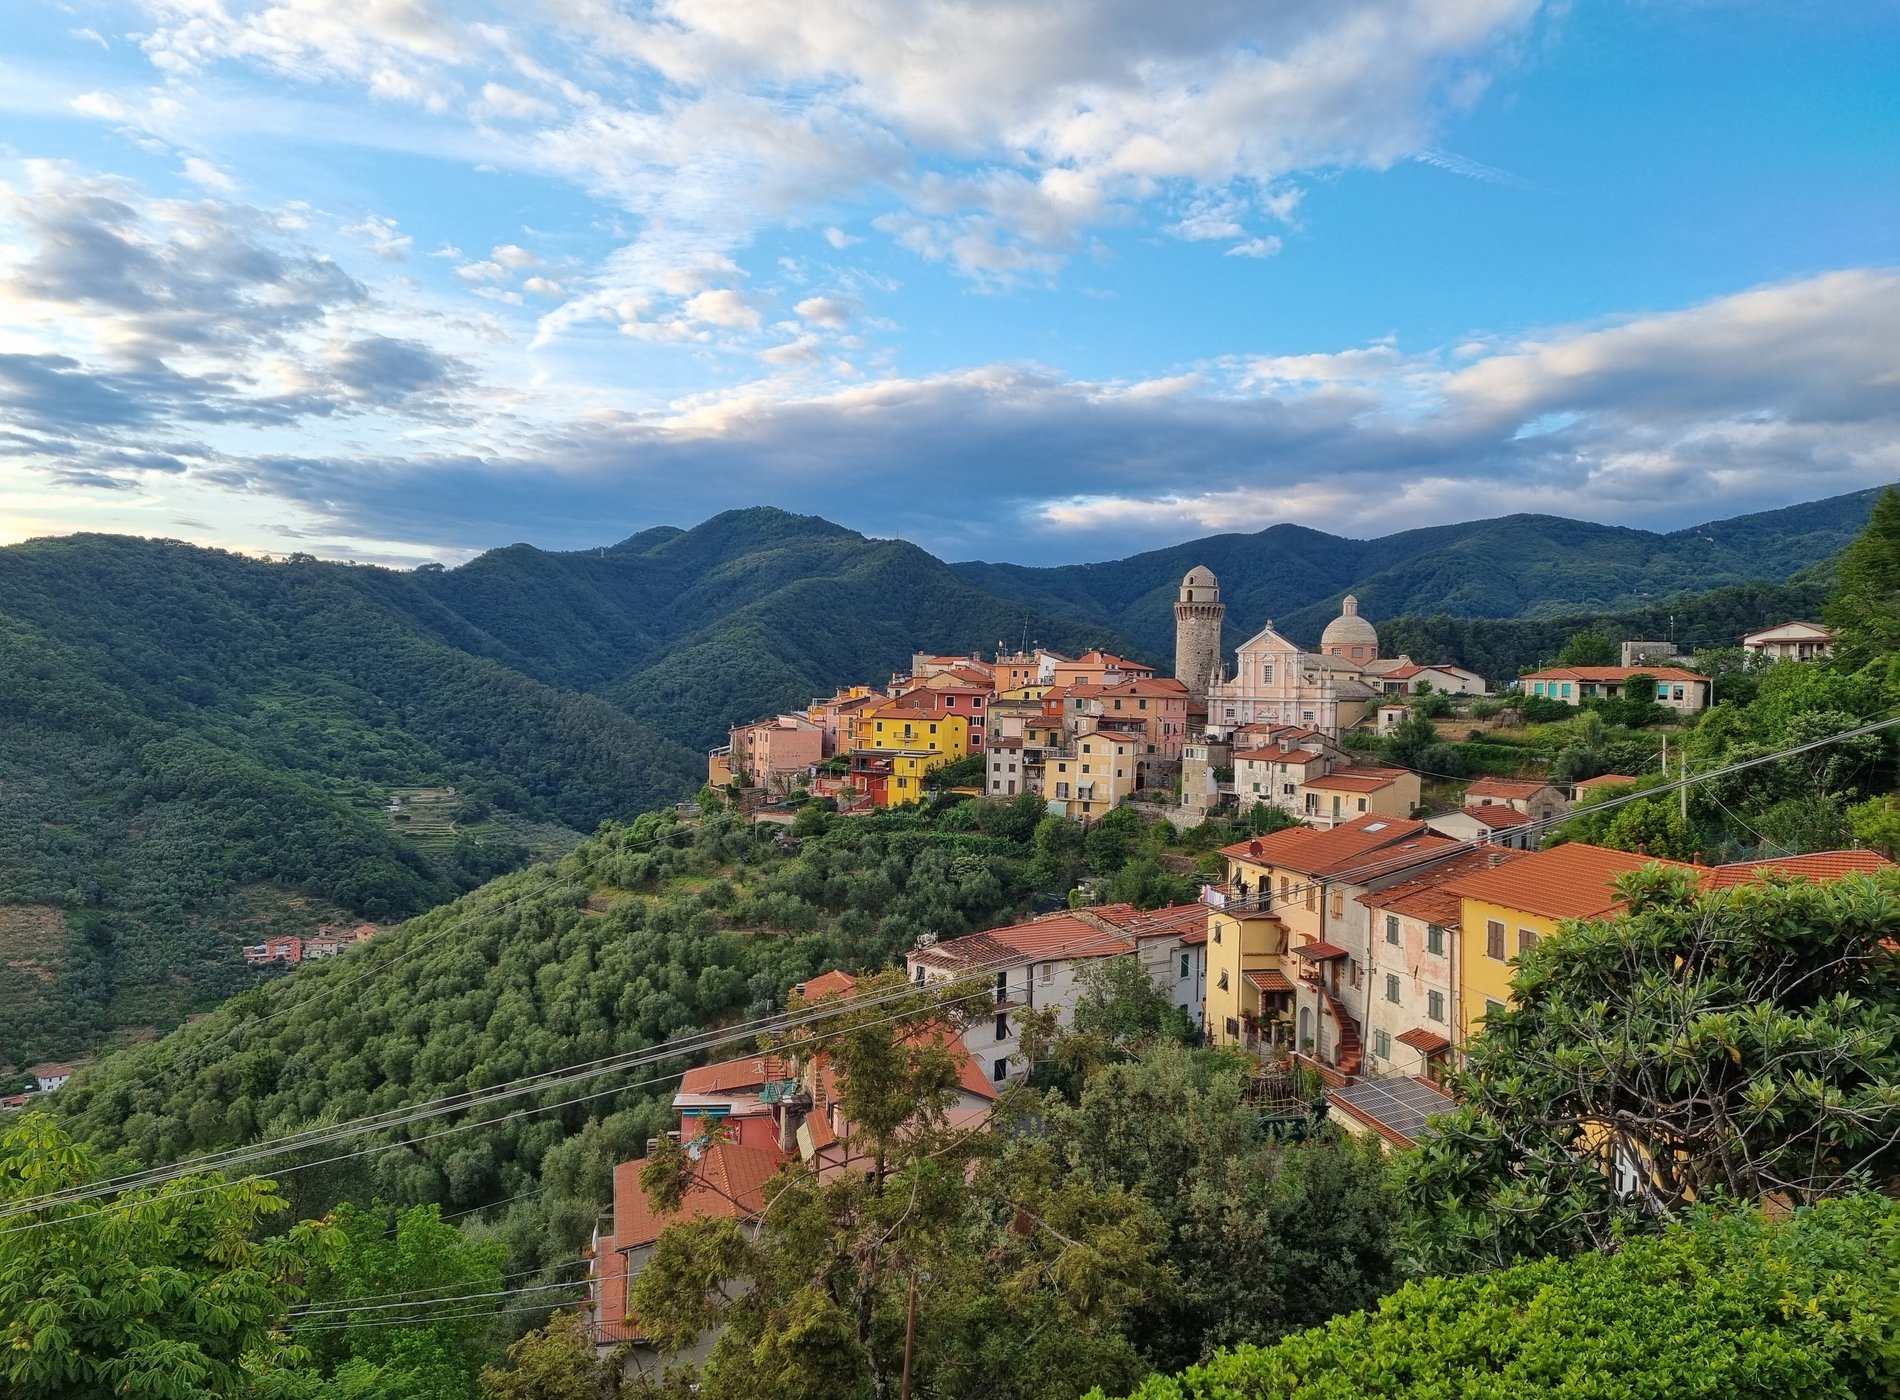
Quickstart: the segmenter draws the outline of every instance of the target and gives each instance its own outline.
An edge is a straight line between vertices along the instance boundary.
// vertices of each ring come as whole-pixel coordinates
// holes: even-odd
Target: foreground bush
[[[1744,1208],[1726,1216],[1705,1211],[1659,1238],[1636,1241],[1616,1255],[1533,1262],[1489,1274],[1429,1279],[1402,1287],[1373,1310],[1352,1314],[1268,1348],[1241,1347],[1173,1377],[1153,1376],[1132,1400],[1344,1400],[1348,1397],[1436,1397],[1481,1400],[1528,1397],[1773,1397],[1796,1400],[1893,1394],[1900,1375],[1900,1204],[1871,1194],[1826,1203],[1779,1223]]]

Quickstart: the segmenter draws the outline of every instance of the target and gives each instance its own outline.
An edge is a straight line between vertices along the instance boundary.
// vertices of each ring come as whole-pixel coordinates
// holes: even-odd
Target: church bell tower
[[[1185,684],[1193,701],[1205,703],[1209,684],[1220,664],[1222,627],[1226,607],[1221,601],[1216,576],[1206,566],[1195,566],[1183,579],[1175,607],[1176,631],[1175,677]]]

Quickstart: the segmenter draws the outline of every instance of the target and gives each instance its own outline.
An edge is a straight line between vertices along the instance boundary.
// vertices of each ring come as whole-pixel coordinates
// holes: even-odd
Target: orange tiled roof
[[[1578,781],[1572,785],[1578,792],[1614,786],[1635,785],[1640,779],[1635,775],[1617,774],[1605,774]]]
[[[701,1217],[754,1218],[764,1209],[764,1186],[789,1160],[775,1150],[742,1146],[732,1143],[713,1143],[702,1150],[692,1182],[683,1196],[679,1211],[664,1215],[655,1210],[638,1182],[648,1159],[620,1163],[614,1173],[614,1244],[617,1250],[653,1243],[670,1223]]]
[[[1485,847],[1454,858],[1419,875],[1381,890],[1359,896],[1359,901],[1370,907],[1415,918],[1444,927],[1457,927],[1461,916],[1461,897],[1445,888],[1465,876],[1488,870],[1529,853],[1507,848]]]
[[[687,1070],[680,1085],[681,1094],[720,1094],[760,1088],[768,1083],[791,1078],[791,1066],[774,1056],[753,1055]]]
[[[1756,882],[1760,873],[1766,871],[1780,876],[1826,882],[1853,873],[1873,873],[1892,866],[1893,862],[1871,850],[1839,850],[1734,863],[1716,867],[1704,874],[1705,886],[1712,888],[1726,888]]]
[[[1459,895],[1553,918],[1591,918],[1605,915],[1622,904],[1612,882],[1616,876],[1654,864],[1681,869],[1696,869],[1679,862],[1579,843],[1572,843],[1528,854],[1522,858],[1459,880],[1447,887]]]
[[[1276,762],[1304,765],[1323,756],[1311,750],[1299,749],[1284,751],[1277,748],[1260,748],[1237,752],[1232,756],[1236,763],[1243,761]]]
[[[1441,1034],[1424,1028],[1415,1027],[1399,1034],[1395,1039],[1411,1048],[1427,1055],[1441,1052],[1450,1048],[1451,1043],[1448,1038]]]
[[[1339,769],[1329,774],[1307,781],[1306,787],[1329,791],[1370,792],[1390,786],[1407,775],[1408,770],[1362,766],[1352,766]]]
[[[1291,980],[1282,972],[1276,969],[1266,969],[1243,973],[1244,980],[1250,982],[1259,990],[1269,992],[1290,992],[1294,990]]]
[[[1529,815],[1499,803],[1462,807],[1461,813],[1492,829],[1528,824],[1533,820]]]
[[[1527,799],[1550,785],[1544,782],[1484,777],[1470,783],[1466,789],[1466,797],[1487,796],[1508,799]]]
[[[1433,848],[1456,846],[1454,841],[1427,832],[1423,821],[1366,815],[1324,831],[1297,826],[1221,849],[1221,855],[1277,866],[1316,877],[1384,871],[1428,858]]]
[[[1208,910],[1206,905],[1197,902],[1169,906],[1149,911],[1141,911],[1128,904],[1101,906],[1085,911],[1109,922],[1133,936],[1137,940],[1196,932],[1205,933]]]
[[[1133,951],[1133,942],[1126,934],[1083,919],[1078,911],[1059,911],[1018,924],[966,935],[941,942],[911,954],[920,963],[953,971],[999,962],[1108,956]]]
[[[831,995],[846,995],[854,991],[857,985],[855,977],[840,970],[833,969],[808,980],[803,985],[803,999],[808,1002],[814,1002]]]

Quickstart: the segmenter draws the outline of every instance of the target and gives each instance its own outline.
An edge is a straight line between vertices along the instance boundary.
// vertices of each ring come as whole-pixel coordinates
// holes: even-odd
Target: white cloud
[[[826,241],[833,249],[841,250],[862,241],[860,238],[852,236],[836,226],[829,226],[824,231],[824,237]]]
[[[558,111],[552,104],[504,84],[490,81],[482,86],[480,98],[473,109],[480,119],[497,119],[521,122],[552,118]]]
[[[132,109],[124,100],[114,94],[102,91],[93,91],[81,94],[71,99],[70,106],[81,115],[114,122],[123,122],[131,116]]]
[[[698,293],[684,303],[683,312],[690,319],[721,327],[741,329],[756,329],[761,321],[760,312],[738,291],[731,289],[715,289]]]
[[[208,160],[195,155],[184,157],[181,172],[187,179],[200,186],[220,193],[233,193],[237,188],[237,183],[232,177]]]
[[[1253,238],[1232,246],[1225,251],[1225,256],[1237,256],[1261,259],[1277,255],[1283,249],[1283,240],[1277,235]]]
[[[513,244],[495,246],[491,251],[490,257],[495,262],[512,269],[521,269],[535,265],[538,259],[526,248]]]
[[[522,283],[523,290],[535,295],[554,298],[564,295],[564,289],[559,282],[540,276],[531,276]]]
[[[834,296],[815,296],[799,301],[794,308],[798,315],[808,322],[833,329],[844,329],[857,312],[859,303],[854,298]]]
[[[462,264],[455,269],[457,277],[472,283],[506,279],[510,275],[507,269],[497,262],[490,260],[478,260]]]
[[[341,230],[344,234],[364,239],[380,259],[396,262],[405,261],[413,246],[413,236],[401,232],[395,219],[369,214],[357,224],[344,226]]]

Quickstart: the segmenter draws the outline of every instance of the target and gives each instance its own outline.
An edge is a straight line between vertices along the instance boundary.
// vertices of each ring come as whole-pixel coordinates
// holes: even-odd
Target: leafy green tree
[[[1900,1313],[1890,1281],[1900,1262],[1900,1205],[1869,1193],[1776,1221],[1755,1210],[1702,1209],[1659,1239],[1634,1241],[1617,1254],[1541,1260],[1496,1272],[1410,1282],[1378,1305],[1268,1347],[1242,1346],[1178,1376],[1155,1376],[1134,1392],[1133,1400],[1231,1400],[1269,1396],[1295,1400],[1431,1400],[1451,1394],[1476,1400],[1509,1400],[1529,1396],[1669,1396],[1695,1400],[1843,1400],[1889,1393],[1900,1364]]]
[[[417,1206],[398,1212],[379,1204],[365,1208],[343,1204],[330,1217],[349,1245],[309,1275],[306,1286],[310,1301],[296,1335],[326,1372],[336,1394],[374,1396],[378,1400],[473,1400],[481,1394],[480,1375],[485,1339],[498,1309],[507,1245],[499,1239],[473,1243],[441,1218],[439,1206]]]
[[[1697,855],[1697,839],[1691,828],[1682,820],[1677,803],[1667,797],[1630,802],[1615,810],[1599,838],[1599,843],[1612,848],[1670,860],[1690,861]]]
[[[1104,903],[1129,903],[1140,909],[1153,909],[1193,900],[1196,887],[1189,881],[1175,874],[1152,855],[1138,855],[1124,863],[1101,887]]]
[[[1398,1235],[1384,1157],[1378,1147],[1323,1130],[1307,1141],[1283,1142],[1268,1132],[1267,1108],[1246,1101],[1251,1065],[1231,1053],[1191,1052],[1162,1040],[1134,1059],[1104,1065],[1090,1074],[1074,1104],[1052,1094],[1018,1107],[1037,1132],[1005,1139],[1011,1144],[1053,1144],[1062,1171],[1099,1189],[1117,1186],[1152,1202],[1166,1226],[1166,1258],[1180,1283],[1145,1316],[1141,1339],[1153,1365],[1166,1370],[1200,1359],[1219,1346],[1277,1337],[1371,1303],[1394,1282]],[[1306,1104],[1294,1101],[1292,1125],[1304,1130]]]
[[[1886,946],[1900,931],[1900,871],[1827,883],[1775,881],[1700,894],[1687,872],[1653,867],[1618,880],[1630,913],[1611,921],[1568,924],[1520,957],[1512,1008],[1489,1014],[1456,1085],[1461,1105],[1403,1162],[1400,1176],[1425,1258],[1451,1270],[1613,1245],[1623,1234],[1654,1229],[1710,1197],[1803,1204],[1844,1192],[1860,1179],[1889,1184],[1900,1176],[1900,974]]]
[[[1617,663],[1619,655],[1617,644],[1600,628],[1590,627],[1571,634],[1553,660],[1552,665],[1570,667],[1595,666],[1612,666]]]
[[[1079,994],[1073,1011],[1072,1028],[1074,1035],[1095,1037],[1106,1049],[1120,1051],[1142,1046],[1164,1036],[1179,1041],[1193,1038],[1194,1027],[1181,1010],[1158,988],[1137,956],[1130,954],[1087,961],[1077,975]]]
[[[1087,828],[1084,840],[1084,849],[1091,872],[1099,876],[1111,875],[1124,864],[1142,835],[1142,822],[1135,812],[1126,808],[1112,810]]]
[[[1846,810],[1845,817],[1855,839],[1892,859],[1900,854],[1900,801],[1890,794],[1853,805]]]
[[[1900,652],[1900,494],[1891,487],[1881,493],[1866,527],[1839,557],[1837,586],[1827,605],[1824,618],[1837,634],[1834,650],[1836,666],[1856,670],[1876,658]]]
[[[616,1400],[622,1393],[622,1370],[614,1361],[598,1361],[580,1313],[558,1312],[545,1327],[526,1334],[509,1345],[505,1366],[485,1366],[480,1377],[489,1400]]]
[[[302,1354],[280,1330],[302,1271],[332,1255],[341,1243],[331,1231],[307,1223],[269,1239],[256,1238],[264,1222],[287,1208],[271,1182],[189,1177],[122,1195],[109,1205],[90,1202],[38,1207],[26,1204],[44,1194],[89,1186],[102,1175],[98,1155],[67,1136],[49,1116],[31,1112],[0,1128],[0,1381],[11,1400],[72,1400],[116,1395],[137,1400],[190,1400],[263,1395],[314,1397],[314,1373],[301,1368]]]
[[[1407,768],[1417,768],[1425,752],[1441,743],[1436,726],[1422,710],[1413,708],[1386,738],[1386,755],[1394,762]]]
[[[896,1396],[908,1357],[914,1393],[1030,1397],[1070,1393],[1087,1384],[1129,1384],[1144,1371],[1131,1336],[1138,1312],[1171,1282],[1156,1260],[1160,1229],[1150,1207],[1130,1193],[1055,1179],[1046,1148],[996,1159],[990,1133],[949,1127],[942,1116],[947,1086],[932,1031],[941,1011],[921,1003],[897,1021],[849,1013],[845,1038],[827,1041],[827,1054],[844,1052],[842,1098],[851,1107],[852,1144],[873,1166],[820,1181],[809,1172],[786,1173],[768,1186],[765,1216],[755,1228],[727,1219],[698,1218],[668,1227],[633,1285],[632,1312],[646,1335],[673,1351],[713,1328],[721,1329],[698,1383],[708,1400]]]
[[[1051,814],[1041,818],[1035,827],[1032,842],[1033,855],[1031,873],[1043,886],[1062,890],[1074,885],[1086,872],[1087,865],[1084,853],[1084,832],[1080,826],[1064,817]]]

